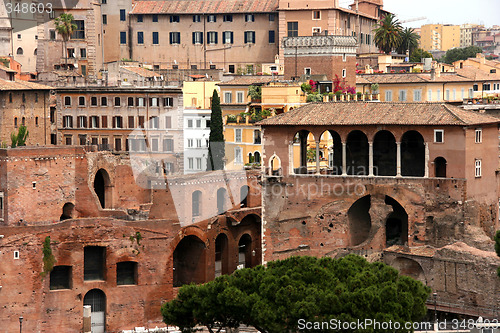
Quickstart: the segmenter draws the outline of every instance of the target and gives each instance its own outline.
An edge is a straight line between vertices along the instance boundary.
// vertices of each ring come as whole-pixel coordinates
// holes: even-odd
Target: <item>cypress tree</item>
[[[224,141],[223,128],[222,113],[220,105],[220,101],[219,96],[215,88],[212,96],[211,115],[210,126],[209,147],[209,151],[207,167],[207,171],[214,170],[224,170],[224,162],[225,152]]]

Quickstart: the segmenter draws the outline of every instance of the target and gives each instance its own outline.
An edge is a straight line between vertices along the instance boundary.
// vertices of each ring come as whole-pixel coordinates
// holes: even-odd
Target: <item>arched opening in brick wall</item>
[[[294,135],[293,143],[294,169],[294,174],[307,174],[308,166],[314,169],[315,165],[315,149],[316,145],[314,135],[310,132],[306,130],[301,130]]]
[[[368,140],[365,134],[358,130],[350,132],[347,138],[346,156],[346,160],[347,174],[352,175],[368,175],[369,159],[369,149]]]
[[[62,213],[60,217],[60,221],[61,221],[73,218],[74,207],[75,207],[73,203],[69,202],[67,203],[65,203],[62,210]]]
[[[348,211],[349,230],[350,234],[351,246],[355,246],[360,244],[367,240],[370,232],[371,226],[371,218],[369,212],[371,205],[371,196],[367,195],[359,199],[355,202],[351,206]]]
[[[403,136],[401,142],[401,172],[402,176],[424,177],[425,173],[425,145],[424,140],[422,136],[419,132],[415,131],[407,131]]]
[[[434,161],[433,163],[434,165],[435,177],[446,178],[446,170],[447,162],[445,158],[441,157],[437,157]]]
[[[215,241],[215,277],[225,274],[229,274],[229,270],[228,268],[229,264],[228,245],[228,237],[224,234],[219,234]]]
[[[105,333],[105,324],[106,320],[105,316],[106,308],[106,295],[102,290],[98,289],[92,289],[85,294],[83,301],[83,305],[91,305],[91,333]]]
[[[270,166],[269,164],[270,170],[270,175],[279,176],[281,173],[281,161],[278,156],[274,155],[273,155],[270,160]]]
[[[256,252],[252,250],[252,239],[250,235],[248,234],[244,234],[240,239],[238,245],[238,250],[239,248],[238,255],[238,264],[239,262],[238,268],[249,268],[253,267],[252,262],[252,254]]]
[[[94,180],[94,190],[99,200],[100,204],[102,208],[109,208],[111,201],[111,184],[109,175],[105,169],[99,169],[96,174]]]
[[[391,132],[383,130],[376,133],[373,143],[373,157],[374,175],[379,176],[396,176],[396,168],[397,150],[396,141],[394,136]]]
[[[386,195],[385,200],[385,204],[392,206],[393,211],[389,214],[386,220],[386,246],[388,247],[394,245],[405,245],[408,241],[408,215],[403,207],[394,199]]]
[[[202,192],[198,190],[192,193],[192,218],[197,217],[201,215],[201,208]]]
[[[255,163],[260,163],[261,161],[261,156],[259,151],[255,151],[254,155],[254,159]]]
[[[420,264],[416,261],[408,258],[402,257],[397,257],[391,265],[399,271],[403,275],[411,277],[421,282],[425,285],[427,284],[425,274]]]
[[[249,186],[247,185],[243,185],[240,189],[240,205],[242,208],[248,206],[248,202]]]
[[[195,236],[190,235],[183,238],[179,243],[173,253],[173,287],[179,287],[185,284],[193,283],[197,284],[205,282],[206,278],[206,248],[205,243]]]
[[[337,175],[342,175],[342,143],[340,135],[336,131],[328,130],[323,132],[320,138],[320,156],[323,152],[323,159],[320,163],[320,168],[327,166],[328,174]]]
[[[217,191],[217,210],[218,214],[223,214],[227,209],[227,203],[228,199],[227,192],[225,188],[219,188]]]

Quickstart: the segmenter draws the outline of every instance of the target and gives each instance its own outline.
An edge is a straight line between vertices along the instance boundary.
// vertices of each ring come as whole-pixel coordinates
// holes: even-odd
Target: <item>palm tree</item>
[[[374,39],[375,43],[379,49],[383,51],[387,54],[390,54],[392,50],[396,48],[400,45],[402,29],[400,22],[397,20],[393,14],[388,14],[381,20],[376,29],[374,29],[375,35]]]
[[[410,51],[408,57],[413,51],[414,50],[418,48],[418,41],[421,37],[415,33],[413,28],[406,28],[402,31],[401,36],[401,42],[398,48],[397,47],[397,52],[401,54],[405,54],[406,50]]]
[[[67,63],[68,56],[67,51],[67,42],[71,37],[73,33],[77,28],[76,24],[74,24],[74,18],[72,14],[62,13],[59,17],[55,19],[55,27],[56,31],[60,34],[63,39],[64,45],[63,54],[63,58],[66,49],[66,55],[65,59],[66,69],[68,68]]]

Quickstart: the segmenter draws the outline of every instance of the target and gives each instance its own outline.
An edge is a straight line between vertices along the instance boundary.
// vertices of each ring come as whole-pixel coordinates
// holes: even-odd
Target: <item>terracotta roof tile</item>
[[[278,5],[278,0],[167,0],[163,1],[136,1],[132,14],[211,14],[234,13],[242,13],[273,12],[277,11]]]
[[[392,74],[362,74],[356,76],[356,84],[377,83],[381,84],[398,83],[416,83],[439,82],[469,82],[472,80],[468,77],[464,77],[457,74],[459,73],[441,73],[441,75],[433,80],[431,80],[431,75],[427,73],[396,73]]]
[[[233,79],[229,81],[219,83],[219,86],[237,85],[240,86],[240,85],[245,86],[255,84],[266,84],[274,80],[280,80],[281,78],[282,77],[272,76],[265,75],[253,76],[248,76],[244,75],[242,76],[238,76]]]
[[[500,73],[489,73],[485,71],[472,66],[464,66],[464,68],[457,68],[456,70],[459,75],[463,77],[465,77],[471,80],[477,81],[496,80],[500,80]]]
[[[150,70],[146,69],[142,67],[121,67],[121,68],[129,71],[144,77],[161,77],[161,75],[157,73]]]
[[[16,79],[16,81],[12,81],[1,79],[0,80],[0,90],[2,91],[17,90],[48,90],[52,89],[52,87],[32,82]]]
[[[411,103],[367,102],[331,102],[329,103],[311,103],[293,110],[259,122],[258,125],[266,126],[277,125],[302,125],[309,126],[332,125],[451,125],[462,126],[482,124],[500,123],[500,119],[472,111],[467,111],[453,105],[441,103]]]

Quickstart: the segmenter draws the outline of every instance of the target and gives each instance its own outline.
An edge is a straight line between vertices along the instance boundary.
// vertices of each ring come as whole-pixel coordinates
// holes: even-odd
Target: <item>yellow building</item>
[[[202,80],[204,81],[183,82],[183,92],[184,108],[190,108],[211,109],[211,98],[213,94],[214,89],[218,89],[219,81],[208,81]]]
[[[460,47],[460,32],[461,34],[460,26],[455,25],[429,24],[421,26],[420,43],[420,47],[427,51],[433,51],[437,50],[442,51],[446,51],[452,48],[456,47]]]

